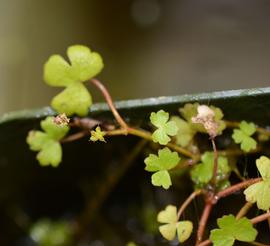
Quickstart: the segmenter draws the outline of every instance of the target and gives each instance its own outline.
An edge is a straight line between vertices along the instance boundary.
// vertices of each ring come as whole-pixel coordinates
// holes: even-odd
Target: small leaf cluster
[[[256,165],[261,175],[263,180],[248,187],[244,192],[247,201],[253,203],[257,203],[258,208],[266,211],[270,209],[270,160],[267,156],[263,156],[256,160]]]
[[[161,186],[165,189],[168,189],[172,184],[169,172],[168,171],[175,167],[179,162],[180,161],[180,157],[178,156],[177,152],[173,152],[168,148],[166,147],[158,151],[158,156],[153,154],[150,154],[144,161],[146,165],[145,170],[150,172],[154,172],[151,179],[154,186]]]
[[[172,240],[176,237],[176,233],[179,241],[181,243],[185,242],[190,236],[193,230],[193,225],[191,221],[178,221],[177,211],[176,207],[172,205],[168,205],[165,209],[165,210],[160,211],[157,217],[158,222],[165,224],[159,227],[159,230],[163,237],[168,240]]]
[[[41,121],[41,127],[43,131],[37,131],[33,130],[29,132],[26,140],[29,145],[31,150],[38,151],[37,159],[42,166],[52,165],[53,167],[57,167],[62,159],[62,149],[61,145],[59,141],[67,134],[69,130],[69,126],[65,125],[58,125],[54,123],[54,117],[47,117],[45,120]]]
[[[256,131],[256,127],[254,123],[247,123],[246,121],[242,121],[239,126],[239,129],[234,129],[232,137],[234,139],[235,143],[240,144],[241,149],[246,152],[248,152],[256,148],[257,144],[257,142],[251,137]]]
[[[199,103],[195,103],[191,104],[189,103],[184,105],[185,106],[179,109],[180,113],[183,118],[183,119],[177,116],[174,116],[170,119],[175,122],[179,130],[178,131],[176,137],[176,143],[183,147],[187,147],[190,143],[194,136],[197,132],[204,133],[208,133],[202,124],[196,124],[192,122],[192,118],[194,118],[198,113],[198,108],[200,105]],[[216,123],[217,121],[218,127],[218,134],[221,134],[222,132],[226,127],[225,123],[222,119],[223,117],[223,113],[221,109],[213,106],[208,107],[214,112],[214,119]]]
[[[226,215],[216,221],[220,229],[215,229],[211,231],[210,240],[213,242],[214,246],[232,246],[236,240],[244,242],[251,242],[255,240],[257,235],[257,230],[253,228],[253,226],[249,219],[245,218],[236,219],[233,215]]]

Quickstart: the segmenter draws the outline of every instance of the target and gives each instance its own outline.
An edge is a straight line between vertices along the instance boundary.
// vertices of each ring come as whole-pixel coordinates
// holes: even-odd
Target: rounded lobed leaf
[[[171,205],[167,205],[165,209],[159,212],[157,217],[157,221],[161,223],[176,223],[178,219],[177,216],[177,210],[176,206]]]
[[[160,110],[156,113],[152,112],[150,116],[150,120],[152,124],[158,128],[158,129],[154,131],[153,135],[152,133],[152,138],[154,142],[158,142],[160,144],[165,145],[171,140],[169,136],[174,136],[177,134],[178,128],[175,122],[173,121],[169,121],[168,123],[169,118],[169,114],[163,110]]]
[[[182,243],[186,241],[190,236],[193,230],[193,225],[191,221],[181,221],[177,223],[177,234],[179,242]]]
[[[162,236],[166,239],[170,241],[174,239],[176,235],[176,224],[165,224],[167,225],[163,225],[159,227],[159,230]]]
[[[74,114],[76,114],[80,116],[84,116],[88,114],[89,107],[92,105],[92,98],[90,94],[86,88],[82,83],[74,83],[69,86],[63,91],[61,93],[54,97],[51,103],[52,108],[56,110],[56,111],[60,113],[64,113],[68,116],[70,116]]]
[[[58,141],[52,140],[48,140],[50,141],[47,141],[45,146],[43,146],[42,150],[38,153],[37,158],[41,166],[46,166],[50,165],[54,167],[57,167],[60,163],[62,159],[62,150],[61,146]]]
[[[218,222],[217,223],[220,228],[221,229],[216,229],[212,230],[210,235],[210,239],[214,244],[214,246],[229,246],[233,245],[234,241],[237,240],[245,242],[251,242],[255,240],[257,235],[257,230],[253,228],[251,221],[244,217],[236,220],[235,216],[231,215],[226,215],[216,221]]]
[[[44,79],[46,83],[52,86],[56,86],[65,87],[75,82],[83,82],[90,79],[98,74],[102,70],[103,66],[103,62],[101,57],[97,52],[92,52],[88,47],[80,45],[75,45],[69,47],[67,51],[68,57],[70,61],[70,64],[66,61],[59,55],[52,55],[45,64],[44,69]]]
[[[159,171],[153,174],[151,178],[151,181],[154,186],[161,186],[165,189],[168,189],[172,184],[170,176],[167,170],[163,170]]]
[[[265,156],[261,156],[260,158],[256,160],[256,165],[261,175],[264,180],[270,180],[270,160],[269,158]]]

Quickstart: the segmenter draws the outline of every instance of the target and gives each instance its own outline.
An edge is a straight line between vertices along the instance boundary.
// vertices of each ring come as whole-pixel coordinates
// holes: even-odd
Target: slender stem
[[[253,205],[253,203],[247,202],[246,202],[244,206],[240,209],[236,216],[236,219],[239,219],[245,216],[249,210],[250,210]]]
[[[234,185],[222,191],[218,192],[214,198],[215,200],[216,201],[223,197],[225,197],[237,191],[249,186],[262,180],[262,178],[256,178],[252,179],[246,180],[240,183]]]
[[[111,97],[111,96],[106,88],[99,80],[95,79],[91,79],[90,82],[96,86],[102,93],[105,99],[113,114],[116,120],[123,129],[127,129],[129,127],[120,115],[115,107],[115,106]]]
[[[65,138],[61,140],[61,143],[63,143],[75,141],[84,137],[90,134],[90,132],[88,131],[82,131],[68,136]]]
[[[263,221],[268,219],[269,217],[270,219],[270,212],[266,212],[268,213],[265,213],[254,218],[250,220],[252,224],[256,224]]]
[[[212,183],[215,188],[216,186],[216,181],[218,169],[218,153],[215,142],[214,138],[211,138],[211,141],[214,153],[214,161],[213,174],[211,182]]]
[[[177,217],[178,215],[178,219],[179,221],[180,217],[189,204],[191,203],[194,198],[202,193],[202,190],[197,190],[193,192],[185,201],[181,206],[178,211]]]
[[[202,242],[203,238],[203,236],[206,226],[207,222],[213,206],[213,203],[208,201],[207,202],[205,206],[200,220],[199,223],[197,234],[197,238],[196,245],[198,245]]]
[[[152,141],[152,136],[150,132],[140,129],[129,127],[125,130],[126,129],[119,129],[111,131],[107,131],[106,134],[106,135],[110,136],[121,135],[125,135],[127,130],[127,134],[134,135],[135,136],[140,137],[147,140]],[[166,146],[173,150],[177,151],[179,153],[195,160],[199,159],[199,157],[194,155],[193,153],[172,143],[168,143]]]

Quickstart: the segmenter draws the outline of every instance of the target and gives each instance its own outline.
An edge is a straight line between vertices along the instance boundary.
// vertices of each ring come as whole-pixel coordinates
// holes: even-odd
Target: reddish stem
[[[194,198],[202,193],[202,190],[197,190],[193,192],[185,201],[181,206],[179,210],[178,211],[178,215],[177,213],[178,219],[178,221],[180,217],[186,208],[191,202]]]
[[[196,245],[199,245],[203,239],[203,235],[205,230],[208,219],[213,206],[213,204],[210,199],[209,201],[207,201],[205,206],[200,220],[199,223],[197,234],[197,238]]]
[[[268,219],[269,217],[270,219],[270,212],[266,212],[268,213],[265,213],[254,218],[250,220],[252,223],[252,224],[256,224],[263,221]]]
[[[90,82],[96,86],[102,93],[106,101],[114,116],[116,120],[123,129],[127,129],[129,127],[120,115],[115,107],[115,106],[111,97],[107,89],[106,88],[99,80],[95,79],[91,79]]]
[[[225,197],[237,191],[249,186],[262,180],[262,178],[253,178],[255,179],[250,179],[237,184],[230,187],[216,194],[213,201],[214,202],[218,201],[220,198]]]

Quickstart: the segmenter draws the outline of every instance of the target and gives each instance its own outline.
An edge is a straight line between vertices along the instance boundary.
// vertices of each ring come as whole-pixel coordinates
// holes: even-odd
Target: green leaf
[[[87,115],[89,108],[92,103],[92,98],[88,91],[82,83],[73,83],[52,99],[51,106],[59,113],[65,113],[69,116],[75,114],[80,115],[78,116],[83,116]]]
[[[202,186],[206,184],[211,181],[213,175],[214,161],[214,153],[212,152],[205,152],[202,157],[202,163],[197,164],[196,166],[192,168],[191,173],[191,177],[192,179],[197,185]],[[225,177],[229,174],[231,170],[228,164],[228,162],[227,158],[220,156],[218,158],[218,164],[217,181],[224,181],[224,177]]]
[[[265,156],[261,156],[260,158],[256,160],[256,165],[264,181],[265,180],[270,180],[270,160],[269,158]]]
[[[153,154],[150,154],[144,161],[146,165],[145,169],[146,171],[155,172],[157,172],[152,175],[152,184],[155,186],[162,186],[166,189],[168,189],[171,185],[171,179],[169,174],[167,170],[169,170],[173,168],[179,163],[180,159],[177,153],[178,152],[173,152],[168,148],[166,147],[158,151],[158,156]]]
[[[220,229],[216,229],[212,230],[210,236],[210,240],[213,242],[214,246],[231,246],[233,245],[235,240],[246,242],[251,242],[255,240],[257,235],[257,230],[253,228],[253,226],[251,222],[246,218],[245,217],[237,220],[233,215],[228,215],[226,216],[221,217],[223,218],[219,218],[217,222]]]
[[[172,205],[167,205],[169,206],[166,206],[165,210],[163,210],[159,212],[157,217],[157,221],[161,223],[176,223],[178,221],[177,214],[177,209],[176,207]]]
[[[63,138],[68,132],[69,130],[69,126],[67,125],[58,125],[54,123],[53,117],[48,117],[40,123],[41,127],[46,133],[49,137],[55,140],[59,140]]]
[[[198,103],[192,103],[194,104],[187,103],[189,104],[185,104],[184,107],[180,108],[180,113],[183,117],[191,126],[195,132],[208,133],[202,124],[196,124],[192,123],[192,118],[196,116],[198,113],[197,109],[200,104]],[[218,124],[218,134],[220,135],[225,128],[226,128],[226,124],[225,123],[222,119],[224,115],[223,114],[222,110],[220,108],[212,106],[210,106],[210,109],[214,111],[215,115],[214,119]]]
[[[254,124],[252,123],[247,123],[246,121],[242,121],[240,124],[240,129],[234,129],[232,137],[234,139],[235,143],[240,144],[241,149],[246,152],[248,152],[256,148],[257,144],[257,142],[251,137],[250,136],[254,134],[256,130],[256,128]]]
[[[42,148],[40,152],[38,153],[37,158],[41,166],[47,166],[52,165],[53,167],[57,167],[61,161],[62,159],[62,150],[61,145],[56,141],[51,139],[46,142],[46,143]]]
[[[90,140],[94,142],[99,141],[106,142],[104,138],[104,137],[106,133],[103,131],[101,131],[101,129],[98,125],[95,130],[96,131],[91,131],[91,135]]]
[[[179,242],[182,243],[186,241],[190,236],[193,230],[193,226],[192,222],[188,221],[181,221],[177,223],[177,233]]]
[[[161,186],[165,189],[168,189],[172,184],[170,176],[168,172],[169,171],[163,170],[161,171],[159,171],[153,174],[151,178],[151,181],[154,186]]]
[[[66,125],[58,125],[53,122],[53,117],[47,117],[45,120],[41,121],[41,127],[45,132],[39,131],[31,131],[29,132],[26,140],[29,145],[31,150],[35,151],[39,151],[37,158],[40,164],[43,166],[51,165],[55,167],[58,166],[61,161],[62,157],[62,149],[59,142],[68,132],[70,128]]]
[[[258,208],[266,211],[270,209],[270,162],[269,158],[263,156],[256,160],[256,164],[259,171],[261,175],[263,180],[248,187],[244,192],[246,199],[248,202],[255,203],[256,201]]]
[[[242,132],[243,131],[246,135],[250,136],[253,135],[256,131],[256,127],[254,123],[247,123],[246,121],[242,121],[241,123],[240,121],[240,126],[239,126]]]
[[[159,230],[162,236],[166,239],[170,241],[174,239],[176,235],[176,225],[174,224],[165,224],[167,225],[163,225],[159,227]]]
[[[157,131],[156,129],[152,135],[152,138],[154,142],[158,142],[160,144],[165,145],[171,140],[169,136],[174,136],[177,134],[178,128],[175,122],[173,121],[168,121],[169,119],[169,113],[168,113],[163,110],[161,110],[156,113],[152,112],[150,116],[150,120],[152,124],[158,128]]]
[[[157,217],[157,221],[161,223],[165,223],[165,225],[160,225],[159,230],[163,237],[168,240],[173,240],[177,234],[179,242],[181,243],[187,240],[190,236],[193,230],[193,226],[192,222],[188,221],[182,221],[178,222],[177,209],[175,206],[169,205],[165,208],[165,210],[160,211]]]
[[[178,131],[176,137],[176,143],[181,146],[186,148],[193,138],[196,132],[188,122],[184,120],[179,117],[175,116],[174,116],[170,118],[172,119],[171,120],[175,122],[179,130]]]
[[[169,170],[173,168],[179,163],[180,159],[177,152],[173,152],[167,147],[164,148],[159,150],[158,152],[158,156],[151,154],[145,160],[146,167],[145,170],[152,172],[162,170]]]
[[[65,113],[69,116],[76,113],[81,116],[85,116],[88,112],[88,108],[91,106],[92,102],[91,96],[88,91],[82,83],[83,82],[90,79],[95,76],[101,71],[103,67],[103,63],[102,59],[98,53],[93,52],[88,48],[84,46],[80,45],[75,45],[68,48],[67,53],[70,63],[66,62],[60,55],[54,55],[49,58],[44,67],[44,79],[46,83],[52,86],[61,87],[66,87],[66,89],[52,100],[52,106],[57,112],[61,113]]]

